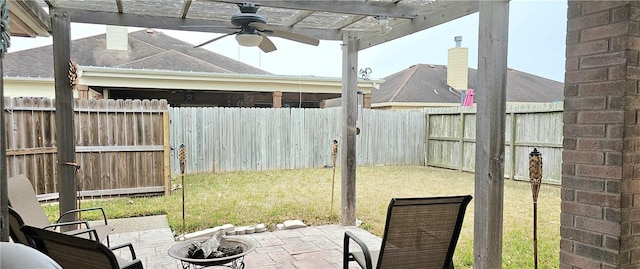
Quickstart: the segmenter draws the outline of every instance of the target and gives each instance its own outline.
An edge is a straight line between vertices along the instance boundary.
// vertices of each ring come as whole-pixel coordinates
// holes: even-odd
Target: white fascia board
[[[54,78],[28,77],[16,77],[4,76],[3,79],[5,82],[10,81],[10,82],[23,83],[34,83],[38,84],[46,83],[46,84],[54,82]]]
[[[340,94],[342,90],[342,78],[329,78],[323,77],[301,76],[260,75],[246,74],[216,73],[194,72],[159,70],[131,69],[79,66],[79,73],[80,84],[92,86],[113,87],[147,88],[170,89],[211,90],[223,91],[270,92],[279,91],[283,92],[324,93],[335,93]],[[358,80],[358,88],[365,93],[371,93],[371,89],[385,81],[383,80]]]
[[[458,103],[432,103],[410,102],[382,102],[380,103],[375,103],[371,104],[372,109],[373,108],[388,107],[413,107],[417,108],[430,107],[447,107],[460,106],[460,104]]]

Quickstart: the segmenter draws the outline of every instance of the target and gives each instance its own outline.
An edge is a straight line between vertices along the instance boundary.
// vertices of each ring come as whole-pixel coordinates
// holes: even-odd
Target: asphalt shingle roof
[[[82,66],[120,67],[122,68],[147,69],[223,73],[258,74],[271,74],[263,70],[202,48],[196,48],[192,45],[166,35],[159,31],[140,30],[128,34],[128,51],[106,50],[106,34],[93,36],[72,41],[71,50],[71,59]],[[11,77],[53,77],[53,47],[47,46],[9,53],[4,57],[4,75]]]
[[[423,64],[417,64],[383,78],[385,82],[381,84],[380,89],[372,91],[371,104],[396,102],[427,103],[461,103],[462,98],[459,92],[452,91],[447,84],[447,67],[443,65]],[[508,69],[507,76],[507,102],[552,102],[564,100],[564,84],[560,82],[512,69]],[[477,70],[469,67],[468,76],[468,87],[475,89],[475,96],[479,95],[475,85]],[[325,101],[325,106],[330,107],[341,106],[340,98]]]
[[[372,103],[395,102],[453,103],[461,102],[460,95],[450,91],[446,81],[447,73],[447,67],[443,65],[437,65],[417,64],[386,77],[381,87],[372,94]],[[564,84],[559,82],[516,70],[508,69],[507,76],[507,102],[547,102],[562,101],[564,96]],[[468,87],[474,89],[476,96],[480,93],[475,86],[477,70],[469,67]]]

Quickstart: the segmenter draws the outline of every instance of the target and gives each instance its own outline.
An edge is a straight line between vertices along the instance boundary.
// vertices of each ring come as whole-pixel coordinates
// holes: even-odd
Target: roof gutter
[[[224,91],[273,92],[334,93],[340,94],[342,90],[342,79],[325,77],[301,76],[262,75],[250,74],[218,73],[160,70],[134,69],[128,69],[107,67],[79,66],[78,71],[78,77],[81,85],[108,87],[148,88],[169,89],[210,90]],[[357,85],[359,90],[365,93],[371,93],[372,89],[380,86],[385,80],[371,80],[359,79]]]

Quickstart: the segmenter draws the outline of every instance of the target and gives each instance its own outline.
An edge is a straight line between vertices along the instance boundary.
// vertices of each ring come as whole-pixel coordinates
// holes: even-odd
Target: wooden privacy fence
[[[203,108],[182,107],[170,108],[171,124],[171,146],[176,149],[183,143],[187,148],[186,171],[190,173],[214,171],[237,171],[316,168],[331,164],[331,146],[333,139],[341,141],[342,112],[340,108],[316,109],[284,108]],[[424,112],[418,110],[392,111],[383,111],[364,109],[358,115],[358,127],[362,130],[357,137],[357,164],[362,165],[424,165],[424,151],[425,123]],[[179,173],[179,164],[176,151],[172,151],[171,163],[173,176]]]
[[[505,177],[517,180],[529,180],[528,154],[536,147],[543,155],[543,182],[557,184],[561,182],[563,126],[563,120],[562,116],[563,106],[561,102],[552,104],[530,105],[511,105],[507,107],[507,114],[505,132]],[[453,108],[431,109],[426,110],[427,123],[428,121],[425,153],[427,165],[461,170],[462,171],[475,172],[475,143],[476,121],[476,108]]]
[[[187,172],[241,171],[315,168],[331,165],[331,140],[341,141],[342,112],[340,108],[318,109],[283,108],[169,108],[165,100],[75,100],[75,121],[76,161],[81,167],[78,174],[78,187],[83,196],[92,196],[168,192],[171,176],[180,173],[176,149],[183,143],[187,148]],[[427,165],[473,172],[475,167],[475,108],[456,108],[442,109],[402,110],[359,110],[356,124],[361,131],[356,140],[357,165]],[[24,173],[32,180],[38,194],[45,199],[57,199],[56,129],[54,101],[43,98],[6,98],[4,115],[7,133],[7,170],[9,176]],[[506,126],[505,165],[505,177],[528,180],[528,154],[535,146],[544,156],[543,180],[548,183],[559,183],[561,178],[562,132],[562,103],[540,106],[508,106]]]
[[[161,192],[165,192],[169,185],[169,173],[168,160],[169,156],[168,137],[168,106],[166,100],[75,100],[74,118],[76,149],[76,161],[80,166],[77,178],[78,188],[83,196],[95,196]],[[55,105],[54,101],[46,98],[5,98],[5,121],[7,133],[7,170],[9,176],[24,173],[31,179],[38,194],[45,199],[57,199],[58,187],[55,179],[57,171]]]

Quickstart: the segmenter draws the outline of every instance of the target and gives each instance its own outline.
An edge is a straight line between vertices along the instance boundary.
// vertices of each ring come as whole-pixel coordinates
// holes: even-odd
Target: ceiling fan
[[[319,39],[290,32],[277,30],[270,26],[266,22],[266,18],[256,13],[260,6],[253,3],[237,3],[241,13],[231,16],[231,22],[235,27],[229,29],[237,29],[237,31],[220,36],[195,46],[197,48],[234,34],[235,38],[240,45],[249,47],[254,46],[258,46],[264,53],[275,51],[276,47],[268,37],[268,35],[287,39],[298,42],[316,46],[319,44]]]

